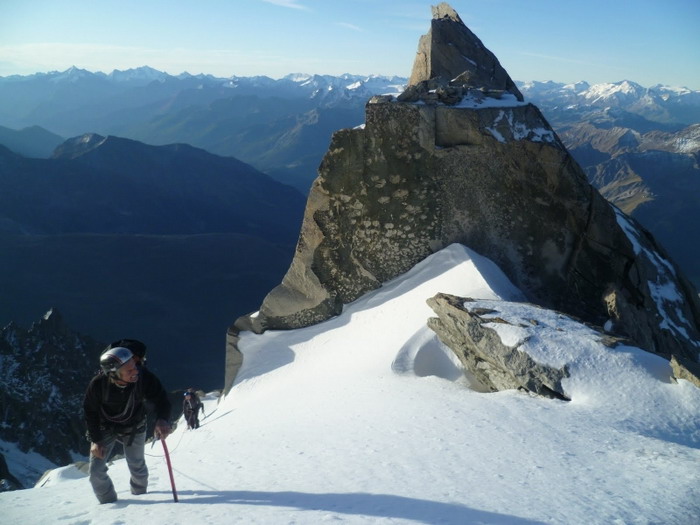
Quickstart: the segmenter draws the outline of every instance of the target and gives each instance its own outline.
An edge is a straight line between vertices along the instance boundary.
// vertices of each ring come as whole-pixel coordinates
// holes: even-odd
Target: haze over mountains
[[[277,80],[266,77],[242,77],[220,78],[209,75],[171,75],[146,67],[134,69],[103,74],[77,69],[24,76],[0,77],[0,143],[25,156],[49,157],[64,138],[90,133],[125,137],[155,145],[186,143],[222,156],[233,156],[306,194],[334,131],[363,124],[365,103],[372,94],[398,93],[408,78],[292,74]],[[700,243],[685,244],[685,237],[700,238],[700,212],[694,197],[700,193],[700,91],[658,85],[646,88],[630,81],[596,85],[532,81],[516,83],[527,100],[537,105],[594,184],[612,202],[642,222],[676,258],[696,287],[700,287],[700,270],[695,262],[700,256]]]
[[[0,125],[16,129],[38,125],[64,137],[70,137],[89,132],[126,137],[155,145],[184,142],[219,155],[233,156],[305,192],[315,176],[315,171],[334,131],[343,127],[361,125],[365,101],[376,92],[397,91],[404,79],[379,77],[310,75],[290,75],[277,81],[267,77],[221,78],[185,75],[175,77],[144,67],[123,72],[116,71],[108,75],[72,68],[64,72],[0,78]]]

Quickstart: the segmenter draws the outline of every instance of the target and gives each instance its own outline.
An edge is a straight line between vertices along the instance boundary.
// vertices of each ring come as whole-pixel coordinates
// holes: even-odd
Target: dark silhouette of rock
[[[33,450],[58,465],[65,465],[73,460],[72,454],[87,455],[89,444],[85,438],[85,430],[82,415],[82,403],[85,389],[92,375],[97,371],[99,356],[105,345],[75,331],[65,324],[60,313],[55,308],[50,310],[27,330],[11,323],[0,330],[0,360],[3,365],[3,376],[0,382],[0,411],[3,415],[3,424],[0,428],[0,438],[6,441],[16,443],[19,449],[25,452]]]
[[[2,453],[0,453],[0,492],[6,491],[23,489],[24,488],[22,484],[10,471],[8,467],[5,459]]]

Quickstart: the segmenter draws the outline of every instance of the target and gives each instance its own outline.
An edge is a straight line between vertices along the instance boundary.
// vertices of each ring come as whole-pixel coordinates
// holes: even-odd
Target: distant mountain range
[[[65,142],[56,149],[52,159],[29,159],[3,151],[4,168],[0,174],[3,180],[0,208],[3,219],[2,230],[14,233],[52,234],[89,233],[132,234],[170,234],[233,233],[260,237],[273,242],[290,242],[298,234],[298,225],[287,221],[290,215],[297,214],[303,205],[302,196],[292,188],[281,184],[234,158],[217,156],[188,145],[150,146],[133,140],[89,134]]]
[[[171,75],[146,67],[103,74],[77,69],[24,76],[0,77],[0,143],[25,156],[48,158],[65,137],[79,136],[89,132],[124,137],[155,145],[186,143],[223,156],[233,156],[306,194],[334,131],[363,124],[365,103],[372,94],[401,92],[407,78],[347,75],[340,76],[292,74],[277,80],[265,76],[220,78],[209,75]],[[700,243],[690,242],[700,236],[700,221],[693,197],[698,194],[698,125],[700,121],[700,91],[656,85],[648,89],[630,81],[593,85],[583,82],[568,84],[551,82],[516,82],[527,100],[537,105],[586,172],[590,180],[610,200],[640,220],[665,245],[700,289],[700,270],[695,262],[700,254]]]
[[[363,108],[368,98],[377,93],[398,92],[406,79],[393,77],[345,75],[340,76],[292,74],[277,81],[265,76],[220,78],[207,75],[182,75],[175,77],[146,67],[125,71],[115,71],[108,75],[72,68],[66,71],[24,76],[0,77],[0,125],[16,129],[37,125],[66,138],[90,132],[125,137],[156,145],[184,142],[222,156],[233,156],[305,192],[316,175],[316,169],[329,143],[331,134],[338,129],[361,124],[364,118]]]
[[[25,157],[36,158],[47,158],[51,156],[55,148],[65,140],[63,137],[50,132],[39,126],[31,126],[20,130],[16,130],[0,126],[0,145],[3,145],[14,152]]]
[[[188,145],[150,146],[133,140],[89,134],[64,142],[50,159],[29,159],[0,147],[0,324],[13,321],[25,326],[54,306],[62,311],[69,326],[105,342],[125,337],[143,339],[152,350],[152,364],[170,388],[220,388],[224,331],[237,315],[256,309],[263,295],[283,276],[294,249],[305,202],[303,194],[272,179],[237,159],[220,157]]]
[[[700,91],[659,85],[647,88],[626,80],[621,82],[591,85],[585,82],[570,84],[551,82],[518,82],[518,86],[528,101],[535,103],[545,114],[552,125],[557,128],[560,124],[584,121],[596,118],[602,112],[619,125],[627,125],[643,132],[655,130],[676,131],[688,125],[700,123]]]

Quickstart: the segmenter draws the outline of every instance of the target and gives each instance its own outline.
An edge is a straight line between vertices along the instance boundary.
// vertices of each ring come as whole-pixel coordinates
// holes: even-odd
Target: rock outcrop
[[[525,340],[511,346],[504,344],[495,330],[487,326],[491,323],[509,323],[493,315],[495,311],[487,309],[470,309],[464,306],[471,300],[446,294],[439,294],[427,301],[438,317],[429,319],[428,326],[435,331],[442,342],[452,349],[464,366],[482,386],[491,391],[518,389],[547,397],[568,400],[561,382],[569,373],[566,367],[556,368],[538,363],[526,352],[519,348]]]
[[[485,78],[472,72],[496,68],[481,44],[447,5],[436,7],[430,34],[421,40],[418,63],[411,78],[413,83],[398,100],[390,96],[375,96],[367,103],[365,126],[336,132],[309,195],[295,256],[281,284],[269,293],[257,314],[239,319],[229,331],[229,359],[236,359],[235,338],[238,330],[292,329],[317,323],[339,313],[345,304],[403,273],[430,254],[450,244],[461,243],[494,261],[533,304],[567,313],[592,324],[604,325],[651,352],[680,355],[698,361],[700,306],[696,293],[648,232],[609,204],[592,186],[535,105],[526,104],[499,71]],[[461,76],[455,72],[465,66],[469,74]],[[233,381],[229,373],[225,388]]]

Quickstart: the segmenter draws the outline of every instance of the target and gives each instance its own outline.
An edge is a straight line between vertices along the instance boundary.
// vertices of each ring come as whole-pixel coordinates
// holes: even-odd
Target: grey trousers
[[[125,455],[130,474],[130,485],[132,494],[143,494],[147,492],[148,478],[148,471],[144,455],[146,431],[144,427],[144,431],[135,434],[132,443],[130,435],[121,437],[115,434],[108,434],[101,444],[105,447],[105,454],[104,459],[96,458],[91,453],[89,464],[89,479],[96,497],[100,503],[109,503],[117,500],[117,496],[111,479],[107,473],[107,461],[117,441],[123,442]]]

